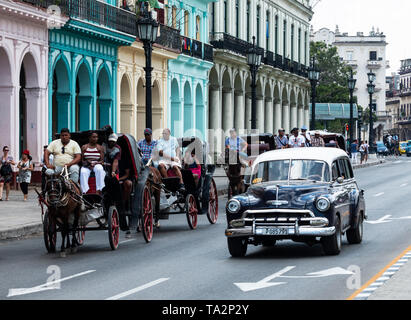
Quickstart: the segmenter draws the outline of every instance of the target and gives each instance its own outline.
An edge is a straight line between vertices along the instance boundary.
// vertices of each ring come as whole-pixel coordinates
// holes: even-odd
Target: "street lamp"
[[[262,55],[257,49],[255,42],[255,36],[253,36],[253,46],[248,50],[247,55],[247,62],[250,68],[252,81],[251,82],[252,96],[251,129],[253,130],[257,129],[257,116],[256,95],[256,86],[257,88],[256,81],[257,73],[260,66],[261,65]]]
[[[146,5],[137,22],[137,36],[143,43],[145,53],[146,61],[146,67],[144,68],[146,75],[146,128],[152,128],[152,78],[151,74],[153,69],[151,65],[151,57],[153,48],[152,47],[156,40],[158,33],[159,25],[152,17]]]
[[[358,113],[358,142],[360,145],[361,141],[361,131],[362,121],[363,113],[362,109],[358,109],[358,105],[357,107]]]
[[[348,80],[348,86],[350,93],[350,125],[349,123],[350,129],[350,146],[353,142],[354,138],[354,134],[353,115],[353,94],[355,87],[356,83],[356,79],[353,78],[353,72],[351,68],[351,72],[350,77]]]
[[[311,120],[310,131],[315,130],[315,118],[316,100],[315,102],[316,96],[316,87],[320,77],[320,72],[317,68],[315,62],[315,58],[313,55],[312,60],[312,62],[308,72],[308,77],[310,81],[312,90],[312,115]]]
[[[369,118],[370,118],[369,122],[370,126],[369,137],[369,145],[371,150],[373,150],[373,109],[372,96],[375,91],[375,86],[373,82],[375,79],[375,74],[371,72],[368,74],[369,83],[367,85],[368,92],[370,97],[369,112]]]

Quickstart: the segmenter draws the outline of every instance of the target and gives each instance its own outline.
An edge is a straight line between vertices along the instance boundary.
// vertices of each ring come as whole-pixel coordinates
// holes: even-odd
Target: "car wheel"
[[[362,242],[363,234],[363,215],[361,212],[359,219],[358,226],[355,228],[351,228],[348,230],[347,231],[347,241],[351,244],[358,244]]]
[[[243,257],[246,255],[248,243],[248,238],[227,238],[229,251],[232,257]]]
[[[334,225],[336,230],[334,234],[334,235],[321,238],[323,249],[326,255],[338,255],[341,251],[342,240],[341,223],[340,219],[338,216],[335,218],[335,222]]]

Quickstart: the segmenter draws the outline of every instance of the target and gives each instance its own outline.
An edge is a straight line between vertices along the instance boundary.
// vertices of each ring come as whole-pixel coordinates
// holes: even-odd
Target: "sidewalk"
[[[23,195],[20,191],[10,190],[10,201],[0,201],[0,240],[19,238],[42,232],[41,210],[37,201],[37,196],[32,187],[29,191],[29,199],[27,202],[23,202]],[[224,170],[222,167],[218,167],[215,172],[214,177],[217,187],[219,196],[227,195],[228,185],[228,180]],[[375,156],[370,158],[368,164],[358,165],[354,165],[353,168],[356,169],[376,165],[386,160],[377,159]],[[3,193],[3,198],[5,198],[5,193]]]

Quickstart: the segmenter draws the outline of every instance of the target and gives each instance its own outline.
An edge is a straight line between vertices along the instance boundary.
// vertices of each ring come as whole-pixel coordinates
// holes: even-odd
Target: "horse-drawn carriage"
[[[152,216],[152,209],[151,194],[147,184],[149,170],[143,165],[136,141],[131,135],[124,135],[120,134],[117,143],[121,148],[122,157],[129,159],[130,169],[130,177],[133,185],[130,198],[123,202],[121,188],[117,179],[107,175],[105,179],[105,186],[101,194],[96,193],[95,178],[92,173],[89,180],[89,191],[83,195],[79,186],[70,180],[67,168],[60,174],[47,178],[45,193],[39,194],[39,200],[42,210],[44,238],[46,248],[48,252],[55,252],[58,231],[62,233],[62,256],[70,246],[70,234],[72,234],[71,248],[73,252],[78,245],[83,245],[86,231],[107,230],[111,250],[117,250],[119,243],[120,227],[136,229],[141,220],[142,234],[148,243],[151,239],[153,226],[147,216]],[[77,142],[81,146],[87,143],[91,132],[96,132],[99,137],[98,143],[102,145],[106,144],[109,136],[112,132],[111,127],[104,130],[77,132],[71,134],[71,139]],[[67,246],[64,244],[67,238]]]
[[[216,224],[218,216],[218,197],[216,185],[213,176],[215,169],[215,165],[207,163],[207,143],[195,137],[177,139],[182,153],[188,152],[195,154],[200,162],[201,171],[197,183],[192,170],[184,168],[184,162],[183,160],[181,172],[185,188],[181,191],[180,186],[180,179],[174,175],[173,171],[169,169],[167,178],[161,178],[158,170],[150,166],[153,161],[153,157],[149,162],[147,167],[151,169],[151,174],[148,180],[155,204],[154,217],[156,222],[160,220],[168,219],[170,214],[186,214],[188,224],[191,229],[197,228],[199,214],[205,214],[211,224]]]
[[[275,139],[273,134],[267,133],[263,133],[261,134],[250,134],[241,136],[241,139],[248,143],[246,152],[247,157],[238,151],[230,149],[225,149],[225,162],[224,169],[229,180],[228,193],[228,199],[230,199],[234,196],[246,192],[246,186],[243,179],[248,175],[253,161],[261,154],[268,151],[275,150]]]

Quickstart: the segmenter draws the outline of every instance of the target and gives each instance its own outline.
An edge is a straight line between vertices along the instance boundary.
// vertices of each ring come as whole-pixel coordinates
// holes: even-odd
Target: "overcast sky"
[[[386,54],[391,68],[387,71],[387,75],[398,71],[401,59],[411,58],[411,35],[409,34],[410,26],[411,0],[406,0],[321,0],[314,8],[314,16],[312,22],[315,31],[323,27],[328,28],[334,32],[337,24],[341,33],[346,31],[350,35],[354,35],[358,32],[364,32],[364,35],[368,35],[373,26],[385,34],[388,45]],[[314,4],[319,0],[310,1]]]

